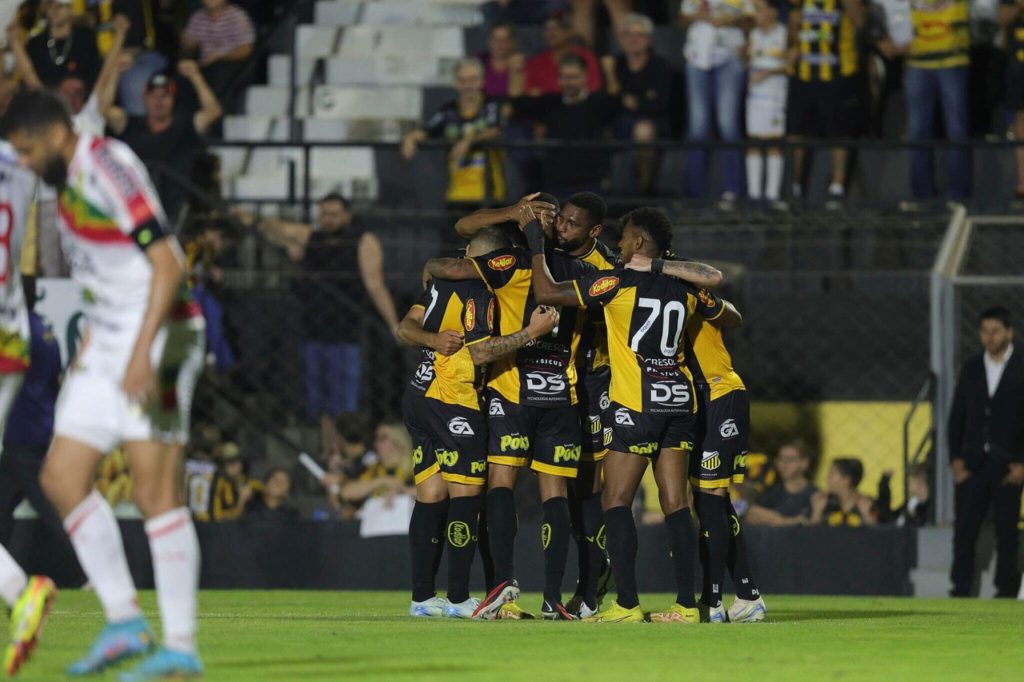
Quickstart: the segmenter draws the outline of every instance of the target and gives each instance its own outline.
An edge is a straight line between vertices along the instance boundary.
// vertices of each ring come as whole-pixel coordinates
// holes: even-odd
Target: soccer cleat
[[[733,603],[728,610],[728,618],[730,622],[737,623],[741,623],[760,622],[764,620],[767,612],[763,598],[759,596],[756,600],[745,600],[737,598]]]
[[[700,610],[696,607],[692,608],[688,608],[676,603],[664,612],[652,612],[650,618],[652,623],[673,623],[696,624],[701,622]]]
[[[496,616],[498,619],[521,620],[531,620],[536,618],[533,614],[525,610],[515,601],[511,601],[501,606]]]
[[[541,616],[545,620],[557,620],[572,621],[579,620],[577,616],[560,603],[551,604],[545,600],[542,606]]]
[[[442,615],[447,618],[460,619],[471,619],[478,606],[480,605],[480,600],[475,598],[470,598],[460,603],[453,603],[449,601],[445,607]]]
[[[99,673],[110,666],[131,658],[149,653],[155,640],[147,622],[141,617],[127,621],[108,624],[99,635],[85,656],[66,668],[67,676],[81,676]]]
[[[591,608],[585,601],[581,595],[575,595],[565,606],[566,610],[581,620],[593,616],[598,612],[596,608]]]
[[[409,610],[409,615],[414,617],[429,618],[441,618],[444,614],[444,610],[448,604],[448,601],[442,597],[435,596],[431,598],[420,602],[412,601]]]
[[[600,623],[624,623],[643,622],[644,616],[642,609],[639,605],[632,608],[625,608],[621,606],[615,601],[611,606],[585,619],[585,622]]]
[[[724,623],[728,622],[727,614],[723,605],[720,602],[717,606],[711,607],[706,607],[702,606],[701,610],[704,611],[706,608],[706,622],[711,623]]]
[[[611,566],[611,562],[606,558],[602,572],[598,577],[597,586],[597,607],[600,607],[606,594],[613,589],[615,585],[614,578]]]
[[[9,676],[14,676],[31,655],[38,641],[38,637],[52,608],[57,591],[53,581],[43,576],[31,576],[25,588],[16,601],[11,612],[10,629],[10,641],[5,651],[4,667]]]
[[[142,682],[153,680],[173,678],[178,679],[201,676],[203,672],[203,666],[198,656],[193,653],[185,653],[161,648],[142,661],[134,670],[119,675],[120,682]]]
[[[494,620],[503,606],[513,601],[519,597],[520,589],[514,578],[500,583],[489,593],[472,614],[472,619],[485,620]]]

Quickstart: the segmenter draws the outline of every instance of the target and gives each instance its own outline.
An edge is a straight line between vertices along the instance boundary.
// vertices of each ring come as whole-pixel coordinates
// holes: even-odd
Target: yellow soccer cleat
[[[53,606],[57,591],[53,581],[43,576],[32,576],[13,607],[10,624],[10,641],[5,651],[4,666],[8,676],[13,676],[30,657],[37,643],[39,635]]]
[[[635,623],[644,621],[644,615],[640,606],[629,608],[621,607],[616,600],[610,607],[588,618],[584,618],[584,622],[601,623]]]
[[[523,609],[519,605],[516,601],[511,601],[501,606],[497,614],[497,619],[523,620],[536,619],[533,614]]]
[[[699,608],[687,608],[675,602],[668,610],[661,612],[653,612],[651,615],[651,622],[656,623],[673,623],[696,624],[701,622],[700,613]]]

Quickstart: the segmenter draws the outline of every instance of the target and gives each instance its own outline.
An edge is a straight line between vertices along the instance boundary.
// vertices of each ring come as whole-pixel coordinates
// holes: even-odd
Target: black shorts
[[[638,454],[656,459],[661,449],[673,449],[683,451],[692,450],[696,417],[693,413],[685,414],[654,414],[637,412],[613,402],[607,411],[606,416],[611,422],[612,436],[609,449],[618,452]]]
[[[705,391],[698,416],[698,435],[694,455],[690,459],[690,481],[694,489],[710,489],[727,488],[733,483],[742,483],[746,472],[746,461],[749,445],[750,418],[748,397],[746,390],[735,390],[711,402]]]
[[[487,432],[486,419],[482,412],[459,405],[450,405],[408,389],[403,397],[402,409],[403,420],[413,442],[414,483],[420,484],[439,471],[445,481],[470,485],[484,485],[486,480]]]
[[[1022,63],[1011,60],[1006,70],[1006,81],[1005,98],[1006,106],[1009,111],[1015,112],[1024,111],[1024,63]]]
[[[582,433],[581,454],[581,461],[602,461],[607,451],[612,435],[610,426],[602,417],[610,404],[608,393],[611,373],[609,367],[603,367],[591,373],[578,372],[582,379],[577,385],[579,419]]]
[[[787,112],[787,132],[791,135],[829,139],[834,138],[854,137],[860,134],[864,98],[858,77],[841,77],[832,81],[822,82],[815,81],[805,82],[795,78],[790,79]]]
[[[540,407],[512,403],[492,390],[488,406],[489,448],[488,462],[515,467],[529,466],[537,472],[572,478],[576,477],[581,454],[579,417],[576,406]]]

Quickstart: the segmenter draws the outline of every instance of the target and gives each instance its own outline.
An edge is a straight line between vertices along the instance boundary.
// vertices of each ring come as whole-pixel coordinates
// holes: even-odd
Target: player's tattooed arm
[[[718,269],[703,263],[692,261],[667,261],[659,259],[654,259],[638,254],[634,254],[630,262],[625,265],[626,269],[644,272],[660,272],[671,277],[692,283],[696,286],[704,288],[715,288],[722,283],[722,274]]]
[[[559,319],[559,314],[556,309],[545,306],[539,306],[533,311],[529,325],[519,331],[509,335],[489,339],[469,346],[470,354],[475,365],[483,365],[498,359],[519,349],[534,339],[549,333],[557,326]]]
[[[463,347],[462,333],[452,330],[446,330],[436,333],[430,332],[423,329],[423,307],[415,306],[408,311],[399,325],[397,331],[397,336],[400,342],[408,346],[429,348],[444,356],[451,356]]]
[[[480,279],[480,272],[471,260],[464,258],[455,258],[443,257],[428,260],[424,267],[424,282],[434,278],[445,280],[459,280]]]

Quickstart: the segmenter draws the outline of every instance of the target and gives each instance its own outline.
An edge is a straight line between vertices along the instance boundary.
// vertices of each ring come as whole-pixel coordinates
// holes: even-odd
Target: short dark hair
[[[570,53],[561,58],[558,63],[559,68],[570,66],[578,66],[582,71],[587,71],[587,64],[583,57],[575,53]]]
[[[607,214],[607,205],[604,199],[595,193],[591,192],[579,192],[569,197],[566,202],[584,210],[587,214],[591,222],[592,226],[603,224]]]
[[[987,308],[983,311],[979,318],[979,326],[985,320],[993,319],[1001,322],[1007,329],[1012,328],[1010,311],[1004,306],[998,305]]]
[[[341,203],[346,210],[349,208],[349,202],[343,195],[338,192],[331,192],[321,198],[319,202],[320,204],[332,202]]]
[[[550,193],[546,192],[540,192],[535,200],[538,201],[549,203],[555,206],[556,210],[559,210],[561,205],[557,197]]]
[[[469,242],[478,245],[483,253],[488,253],[495,250],[508,247],[510,243],[506,234],[500,227],[488,226],[479,230]]]
[[[508,30],[511,38],[514,42],[517,38],[517,33],[516,26],[511,22],[502,20],[492,23],[488,29],[488,36],[492,35],[497,30],[502,28]]]
[[[620,220],[623,228],[631,222],[635,227],[643,231],[649,236],[656,246],[659,254],[664,255],[671,252],[673,236],[671,222],[665,213],[659,209],[652,207],[640,207],[629,212]]]
[[[264,475],[262,479],[265,485],[272,477],[279,473],[283,473],[288,477],[290,486],[292,482],[292,476],[290,470],[284,467],[275,467],[268,470]]]
[[[20,90],[11,100],[0,122],[0,135],[7,137],[13,132],[21,130],[42,130],[55,123],[60,123],[68,128],[72,128],[71,116],[66,103],[62,97],[47,90]]]
[[[832,465],[841,475],[849,479],[853,488],[856,489],[859,485],[863,478],[864,473],[863,464],[858,458],[848,457],[834,459]]]

